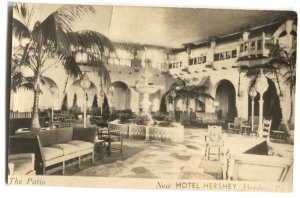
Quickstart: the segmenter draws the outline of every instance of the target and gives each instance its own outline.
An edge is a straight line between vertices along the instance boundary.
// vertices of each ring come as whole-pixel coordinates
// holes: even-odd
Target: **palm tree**
[[[269,44],[268,47],[270,50],[270,56],[269,54],[270,59],[267,63],[259,65],[254,66],[249,68],[246,73],[246,76],[250,78],[254,78],[254,83],[259,74],[260,70],[262,70],[264,74],[268,75],[272,75],[276,77],[276,82],[278,86],[279,90],[279,96],[282,97],[283,95],[281,88],[281,84],[278,76],[282,76],[285,84],[289,86],[290,95],[291,101],[291,108],[289,122],[294,122],[294,99],[296,80],[296,50],[287,50],[281,47],[277,39],[276,44]],[[254,85],[255,83],[251,84]]]
[[[186,108],[189,114],[190,112],[190,107],[189,109],[190,99],[192,99],[198,100],[199,97],[202,97],[206,99],[210,99],[214,100],[214,99],[208,92],[207,94],[208,87],[204,85],[191,84],[189,80],[179,79],[174,83],[172,84],[170,90],[166,93],[167,97],[171,92],[173,90],[175,91],[176,95],[178,95],[182,97],[186,100]]]
[[[101,54],[105,52],[114,52],[114,47],[108,38],[98,32],[88,31],[82,31],[74,32],[72,27],[73,23],[81,18],[88,13],[94,13],[94,7],[83,5],[63,6],[51,14],[42,21],[34,21],[33,16],[34,8],[22,3],[14,4],[14,12],[12,22],[12,31],[14,38],[22,42],[22,41],[27,40],[26,44],[18,51],[20,70],[26,69],[31,71],[32,82],[34,94],[33,112],[31,130],[39,130],[40,128],[38,113],[40,88],[41,81],[45,72],[56,65],[61,64],[69,76],[76,78],[81,76],[82,74],[78,64],[77,64],[73,55],[73,51],[80,46],[83,50],[93,54]],[[92,66],[100,70],[104,67],[100,60],[96,60]]]

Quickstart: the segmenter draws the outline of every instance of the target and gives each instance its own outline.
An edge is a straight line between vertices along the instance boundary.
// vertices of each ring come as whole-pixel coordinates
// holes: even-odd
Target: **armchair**
[[[228,123],[228,130],[230,130],[240,133],[242,124],[243,122],[243,118],[239,117],[235,117],[234,122],[235,123]]]
[[[22,153],[18,154],[10,154],[8,157],[8,175],[35,175],[36,173],[34,168],[35,162],[35,154],[33,153]]]
[[[98,139],[103,140],[105,141],[103,142],[107,143],[107,146],[108,154],[111,155],[111,151],[113,150],[117,150],[121,152],[122,154],[123,140],[120,130],[110,130],[107,128],[99,128],[98,131]],[[120,144],[120,148],[112,147],[112,143],[115,143],[113,142],[119,142]]]

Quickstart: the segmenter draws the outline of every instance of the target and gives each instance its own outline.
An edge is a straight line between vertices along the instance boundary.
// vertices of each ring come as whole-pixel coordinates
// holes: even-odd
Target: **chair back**
[[[259,120],[259,116],[253,116],[253,123],[255,126],[258,126]],[[248,122],[249,126],[250,125],[252,124],[252,116],[250,116]]]
[[[221,126],[212,125],[208,125],[209,139],[210,142],[219,142],[221,139],[221,134],[222,130]]]
[[[272,120],[265,120],[264,118],[263,123],[263,137],[267,137],[268,138],[270,134],[271,124],[272,124]]]
[[[243,121],[243,118],[239,117],[235,117],[234,122],[234,128],[237,128],[241,126]]]

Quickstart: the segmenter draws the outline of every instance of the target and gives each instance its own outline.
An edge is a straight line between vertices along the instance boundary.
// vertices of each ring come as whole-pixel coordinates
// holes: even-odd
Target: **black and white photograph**
[[[57,4],[12,2],[9,7],[7,42],[7,85],[6,170],[6,183],[10,186],[19,185],[154,189],[164,189],[211,191],[272,192],[293,192],[294,151],[297,33],[297,12],[290,10],[262,10],[139,6],[87,4]]]

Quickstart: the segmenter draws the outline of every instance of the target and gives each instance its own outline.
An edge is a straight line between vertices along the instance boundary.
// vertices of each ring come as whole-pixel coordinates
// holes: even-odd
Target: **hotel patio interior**
[[[12,9],[12,38],[10,74],[10,102],[8,135],[8,175],[40,175],[172,179],[225,180],[292,182],[293,172],[294,116],[294,103],[296,67],[297,14],[289,11],[221,10],[205,9],[95,6],[69,6],[38,4],[15,4]]]

